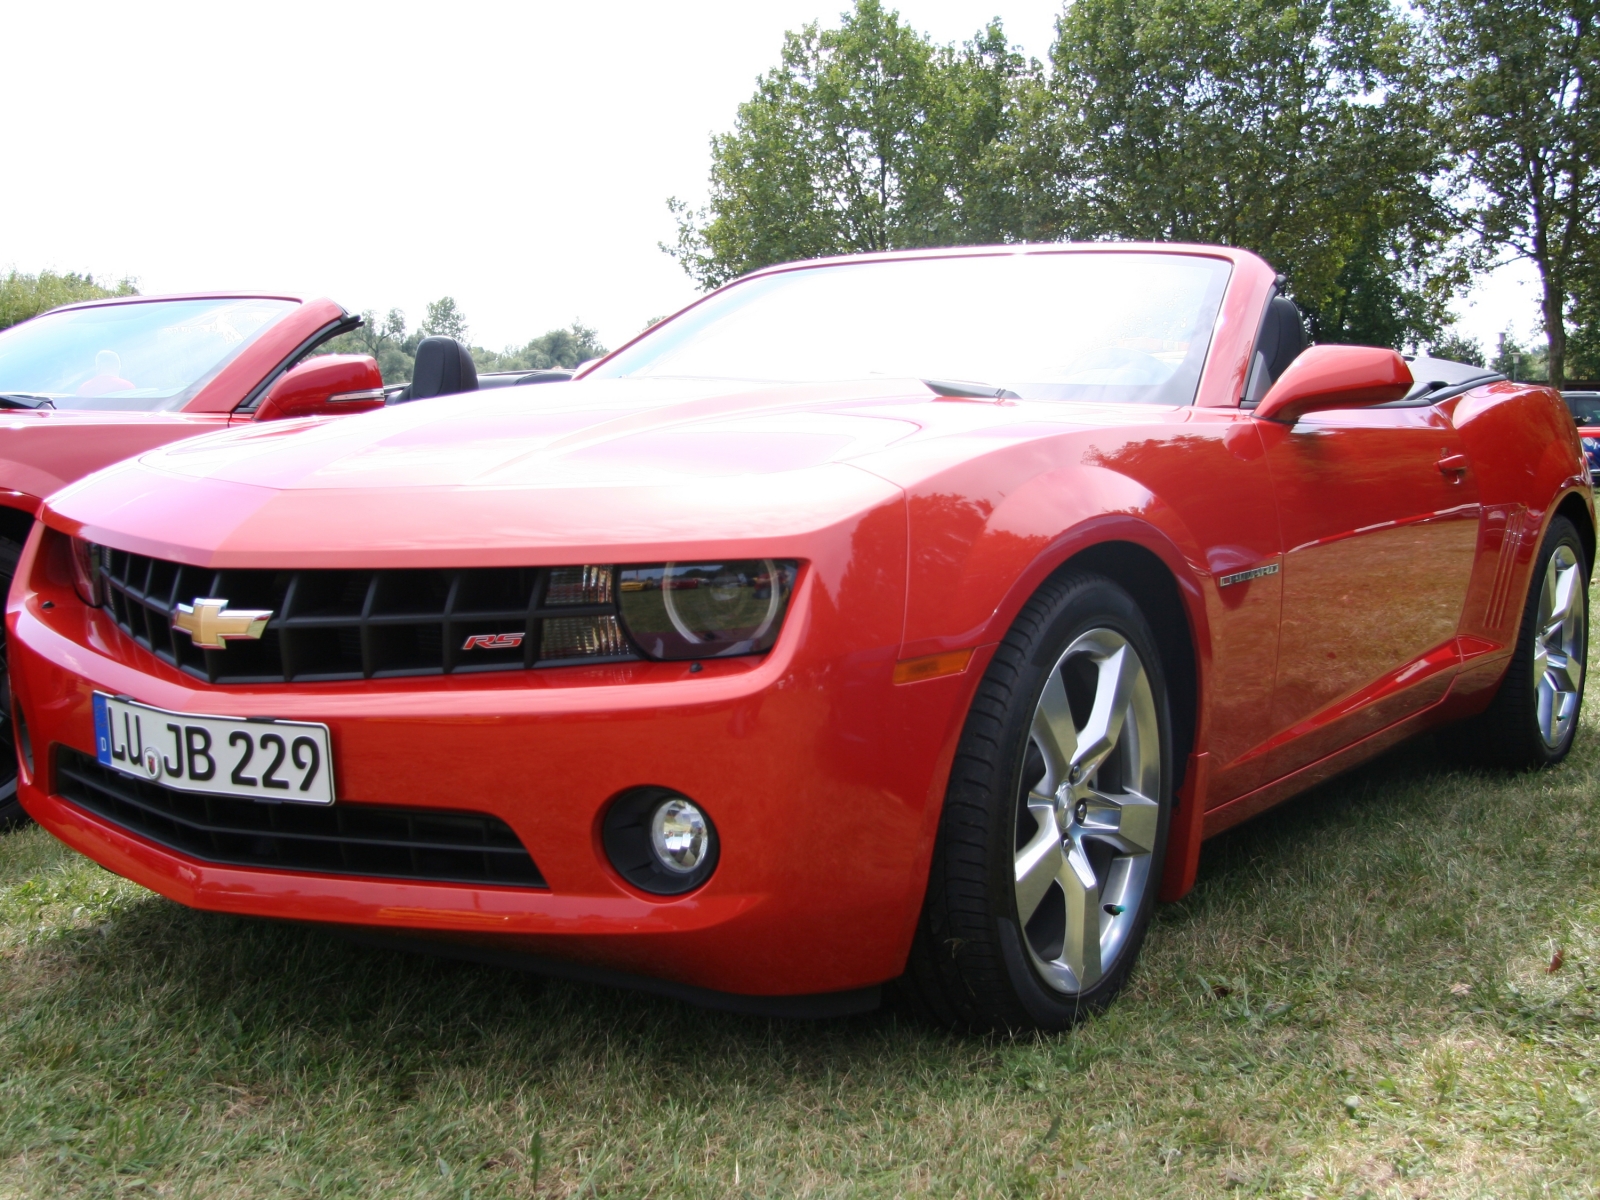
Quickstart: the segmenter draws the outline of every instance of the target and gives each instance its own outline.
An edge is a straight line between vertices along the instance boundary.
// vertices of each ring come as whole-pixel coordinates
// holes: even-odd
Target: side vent
[[[1507,615],[1508,604],[1517,556],[1522,543],[1527,509],[1516,505],[1504,513],[1497,566],[1484,620],[1485,628],[1498,629],[1502,627]]]

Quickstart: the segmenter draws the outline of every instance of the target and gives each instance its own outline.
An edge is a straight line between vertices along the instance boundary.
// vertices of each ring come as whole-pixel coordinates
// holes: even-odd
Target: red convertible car
[[[417,380],[410,387],[386,389],[374,359],[359,355],[312,355],[329,340],[362,324],[332,300],[243,293],[218,294],[119,298],[65,306],[0,332],[0,590],[8,589],[24,541],[44,497],[94,470],[157,446],[234,425],[317,414],[343,415],[381,407],[385,402],[477,387],[470,359],[450,339],[427,339],[418,350]],[[0,828],[20,818],[10,723],[0,716]],[[519,382],[527,373],[490,382]]]
[[[338,420],[246,428],[167,447],[101,471],[52,497],[29,538],[7,612],[24,806],[59,838],[108,867],[188,906],[333,925],[369,938],[516,959],[735,1007],[820,1014],[867,1007],[892,980],[934,1017],[965,1028],[1057,1029],[1108,1001],[1128,976],[1156,901],[1191,887],[1201,841],[1421,730],[1468,721],[1484,754],[1516,767],[1559,762],[1572,746],[1581,701],[1595,512],[1572,417],[1551,390],[1367,347],[1304,345],[1303,322],[1269,266],[1249,253],[1200,245],[965,248],[769,268],[713,292],[557,389],[511,389]]]

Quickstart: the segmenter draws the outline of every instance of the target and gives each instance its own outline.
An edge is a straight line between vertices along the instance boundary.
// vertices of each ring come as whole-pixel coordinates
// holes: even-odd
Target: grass
[[[664,1000],[360,947],[313,930],[190,912],[104,872],[30,827],[0,840],[0,1196],[97,1196],[1071,1196],[1502,1197],[1594,1194],[1600,1187],[1600,732],[1591,718],[1562,769],[1518,778],[1454,769],[1429,740],[1402,749],[1207,845],[1194,895],[1161,911],[1131,988],[1107,1015],[1062,1036],[1014,1041],[954,1038],[889,1011],[832,1023],[784,1023],[706,1013]]]

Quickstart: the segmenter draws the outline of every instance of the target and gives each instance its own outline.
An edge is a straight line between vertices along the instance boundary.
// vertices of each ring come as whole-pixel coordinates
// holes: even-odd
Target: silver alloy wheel
[[[1159,830],[1161,771],[1160,729],[1150,680],[1135,648],[1114,629],[1094,628],[1073,640],[1052,668],[1033,715],[1018,809],[1014,877],[1017,911],[1033,963],[1054,989],[1071,994],[1088,990],[1114,964],[1136,922],[1151,880],[1152,855]]]
[[[1568,544],[1558,545],[1548,561],[1540,593],[1536,621],[1533,663],[1538,725],[1543,739],[1552,750],[1560,746],[1568,734],[1579,705],[1582,692],[1586,650],[1585,582],[1577,555]]]

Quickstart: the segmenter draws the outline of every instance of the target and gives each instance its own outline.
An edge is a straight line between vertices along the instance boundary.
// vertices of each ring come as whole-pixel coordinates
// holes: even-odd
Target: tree
[[[1590,244],[1582,256],[1582,260],[1569,284],[1571,303],[1568,312],[1568,337],[1564,365],[1563,382],[1570,379],[1600,380],[1600,246]]]
[[[1484,353],[1481,343],[1474,339],[1450,330],[1434,341],[1429,348],[1429,355],[1433,357],[1482,367],[1486,365]]]
[[[1545,350],[1531,350],[1523,344],[1508,327],[1499,335],[1496,355],[1488,365],[1493,370],[1514,381],[1543,381],[1548,379],[1548,362]]]
[[[374,358],[386,383],[408,382],[412,374],[416,345],[421,339],[420,333],[407,337],[404,313],[397,308],[391,308],[386,316],[380,320],[375,310],[365,310],[362,314],[362,325],[323,344],[313,353],[318,354],[367,354]]]
[[[600,342],[595,331],[575,320],[569,328],[551,330],[520,347],[508,347],[499,354],[476,347],[471,348],[474,359],[479,371],[504,370],[542,370],[556,368],[572,369],[584,362],[606,355],[607,350]]]
[[[1026,143],[1019,135],[1037,106],[1039,68],[1009,51],[998,22],[961,50],[936,47],[875,0],[858,0],[838,30],[821,30],[816,23],[786,35],[779,66],[760,79],[755,95],[739,108],[733,132],[713,137],[709,204],[697,212],[678,200],[668,201],[679,227],[676,245],[663,247],[706,289],[766,264],[842,253],[1057,234],[1048,209],[1025,183]]]
[[[46,270],[34,275],[23,274],[13,269],[8,275],[0,278],[0,330],[59,306],[82,301],[139,294],[133,280],[126,278],[109,287],[97,283],[90,274],[58,273]]]
[[[462,341],[466,332],[465,319],[448,296],[429,306],[429,319],[408,334],[404,313],[393,307],[380,322],[375,310],[365,310],[360,327],[324,343],[314,353],[369,354],[376,359],[386,385],[411,381],[416,351],[424,336],[453,336]],[[467,347],[479,372],[549,369],[555,367],[571,368],[608,353],[594,330],[574,321],[569,328],[551,330],[519,347],[510,346],[500,353],[476,346]],[[445,332],[453,327],[459,334]]]
[[[1451,139],[1474,190],[1469,216],[1486,246],[1531,260],[1539,270],[1550,382],[1559,388],[1566,378],[1567,308],[1585,272],[1584,258],[1596,247],[1600,183],[1600,11],[1595,0],[1422,0],[1431,21],[1433,47],[1448,89]]]
[[[442,336],[452,338],[464,344],[468,343],[468,329],[465,318],[452,297],[445,296],[428,305],[425,317],[420,326],[422,336]]]
[[[1448,301],[1468,279],[1468,259],[1455,243],[1456,216],[1432,182],[1444,172],[1416,64],[1415,29],[1385,0],[1075,0],[1059,21],[1051,89],[1058,108],[1061,192],[1068,197],[1068,226],[1075,236],[1214,242],[1254,249],[1284,272],[1317,341],[1361,341],[1396,346],[1436,334],[1446,318]]]

